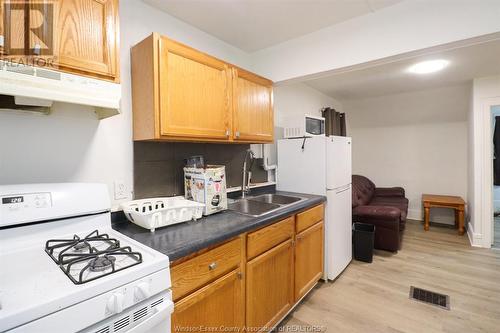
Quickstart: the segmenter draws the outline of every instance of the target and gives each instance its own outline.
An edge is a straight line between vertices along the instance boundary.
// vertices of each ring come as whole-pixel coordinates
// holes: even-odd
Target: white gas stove
[[[88,184],[68,183],[0,186],[0,301],[0,332],[24,333],[59,332],[111,333],[116,332],[170,332],[170,318],[173,308],[168,257],[113,230],[111,226],[110,207],[107,186],[100,184]]]

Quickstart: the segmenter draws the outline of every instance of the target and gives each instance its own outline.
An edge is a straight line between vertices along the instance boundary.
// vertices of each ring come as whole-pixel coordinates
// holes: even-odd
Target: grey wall
[[[207,164],[226,165],[227,187],[241,186],[242,165],[246,150],[250,148],[250,145],[230,144],[177,143],[171,142],[134,142],[134,195],[135,199],[159,196],[184,195],[183,174],[184,158],[195,155],[203,155]],[[260,166],[257,159],[252,170],[252,182],[267,181],[267,174]]]

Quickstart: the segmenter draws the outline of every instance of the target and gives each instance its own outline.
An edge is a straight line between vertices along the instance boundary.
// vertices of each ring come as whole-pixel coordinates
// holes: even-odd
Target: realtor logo
[[[53,56],[54,26],[54,2],[45,0],[12,0],[8,1],[3,1],[3,24],[4,28],[3,55],[10,58],[17,56],[32,56],[36,57],[47,56]]]

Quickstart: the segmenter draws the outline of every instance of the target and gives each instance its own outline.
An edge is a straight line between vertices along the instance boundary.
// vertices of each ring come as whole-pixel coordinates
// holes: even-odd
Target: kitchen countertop
[[[243,233],[248,232],[273,223],[298,212],[326,201],[326,197],[322,196],[280,191],[272,191],[271,193],[300,196],[307,199],[282,208],[270,213],[257,217],[248,216],[228,210],[204,217],[195,221],[191,221],[156,229],[155,232],[151,232],[130,222],[127,219],[113,222],[112,228],[135,240],[158,251],[167,255],[171,261],[173,261],[203,249],[230,239]]]

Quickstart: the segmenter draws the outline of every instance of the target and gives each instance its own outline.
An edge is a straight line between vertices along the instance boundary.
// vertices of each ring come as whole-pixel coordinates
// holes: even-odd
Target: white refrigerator
[[[331,280],[335,279],[347,266],[352,259],[352,231],[351,178],[352,174],[351,161],[351,137],[345,137],[331,136],[329,137],[316,137],[278,140],[277,148],[278,162],[278,168],[277,189],[283,191],[298,192],[322,195],[327,197],[325,216],[325,277]]]

